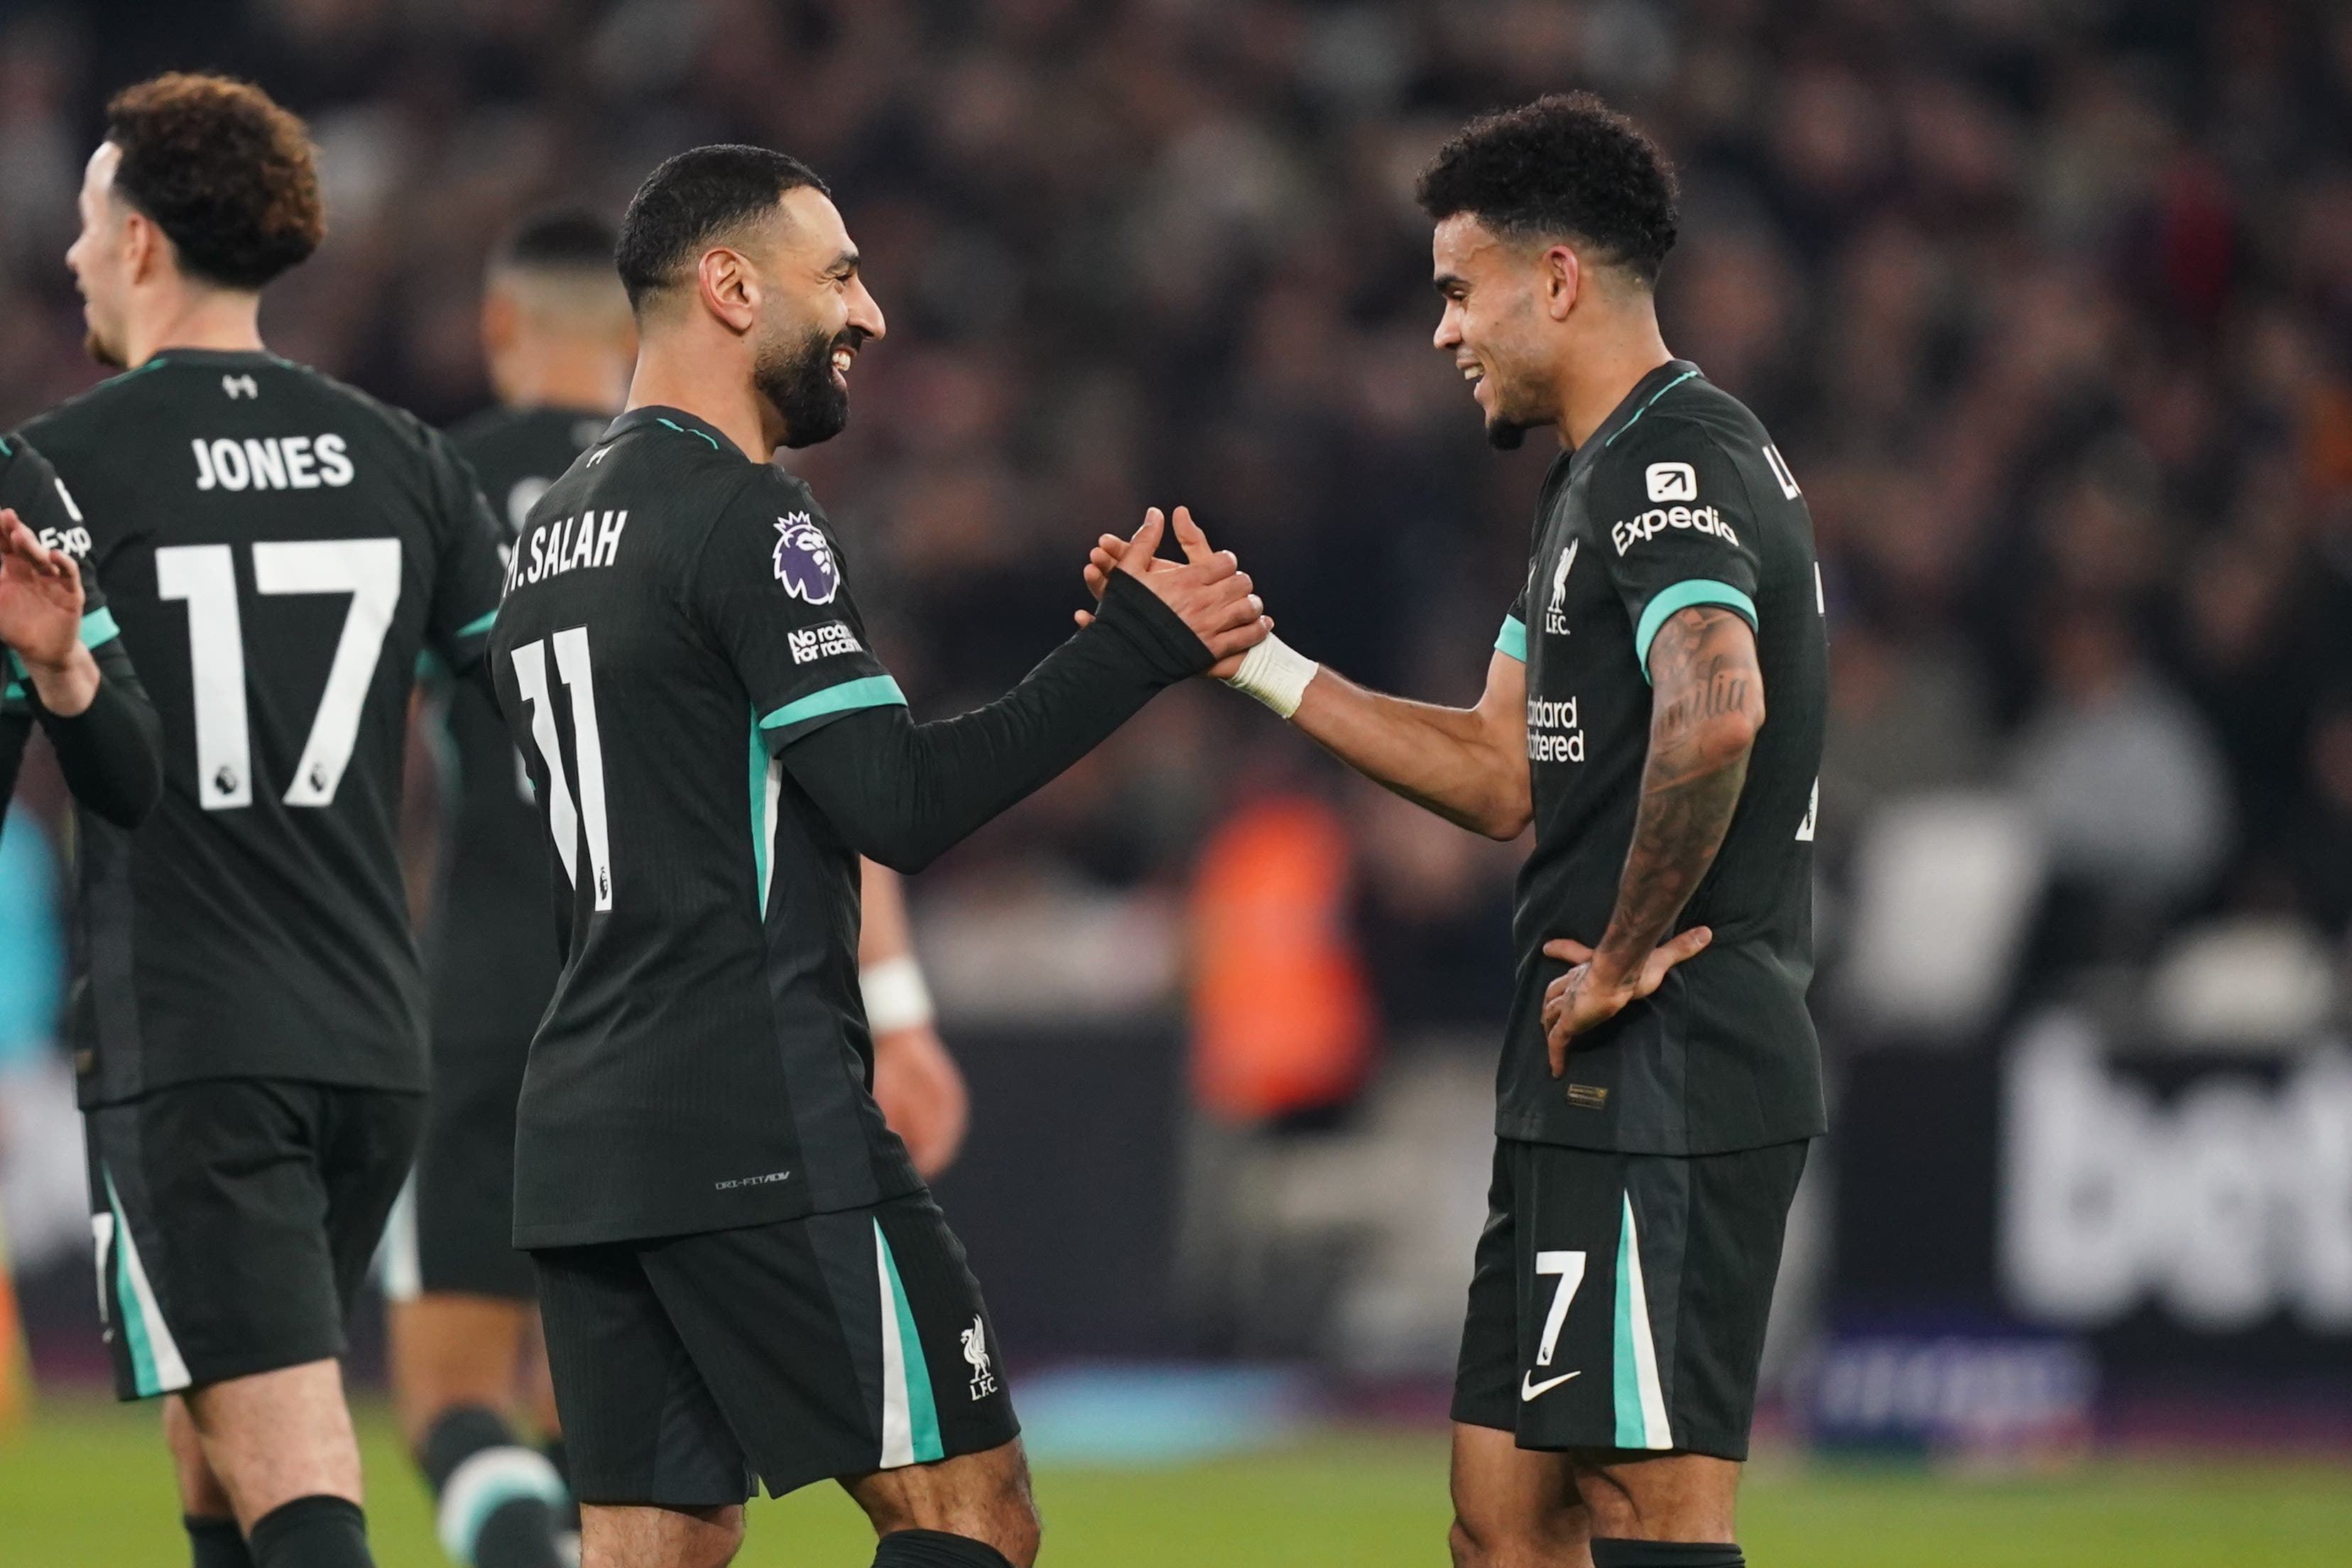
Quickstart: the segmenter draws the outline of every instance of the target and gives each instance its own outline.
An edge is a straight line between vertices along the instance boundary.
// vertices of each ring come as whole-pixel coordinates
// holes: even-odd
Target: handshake
[[[1137,532],[1128,540],[1106,532],[1092,549],[1083,575],[1090,595],[1099,602],[1114,573],[1123,571],[1134,576],[1179,616],[1209,649],[1214,661],[1206,673],[1253,696],[1287,720],[1296,710],[1318,667],[1272,637],[1274,624],[1233,552],[1213,550],[1186,507],[1179,506],[1173,512],[1173,527],[1185,558],[1181,563],[1157,556],[1167,521],[1160,508],[1150,509]],[[1092,623],[1093,613],[1080,609],[1075,616],[1081,628]]]

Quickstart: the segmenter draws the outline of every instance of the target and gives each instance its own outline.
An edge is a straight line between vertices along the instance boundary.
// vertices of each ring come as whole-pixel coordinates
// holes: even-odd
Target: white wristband
[[[1255,699],[1285,720],[1292,719],[1301,703],[1306,689],[1319,668],[1319,664],[1295,651],[1276,636],[1271,635],[1247,651],[1234,675],[1224,679],[1224,683]]]
[[[912,954],[902,954],[863,967],[859,975],[869,1031],[877,1036],[929,1025],[934,1019],[933,1005],[919,964]]]

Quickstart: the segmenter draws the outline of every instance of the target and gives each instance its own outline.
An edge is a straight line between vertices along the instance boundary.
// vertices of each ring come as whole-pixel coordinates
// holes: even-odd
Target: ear
[[[1545,300],[1549,315],[1556,321],[1565,321],[1580,296],[1582,280],[1580,263],[1574,251],[1565,245],[1554,245],[1547,248],[1543,258],[1545,275]]]
[[[703,253],[698,267],[698,289],[701,306],[738,335],[749,331],[757,318],[761,294],[760,280],[748,257],[731,247],[716,247]]]
[[[484,348],[492,357],[502,353],[513,343],[520,330],[520,310],[514,300],[504,289],[494,287],[485,293],[481,311],[481,333]]]
[[[123,214],[123,248],[130,281],[135,285],[150,281],[159,274],[166,258],[168,242],[158,226],[139,210],[131,209]]]

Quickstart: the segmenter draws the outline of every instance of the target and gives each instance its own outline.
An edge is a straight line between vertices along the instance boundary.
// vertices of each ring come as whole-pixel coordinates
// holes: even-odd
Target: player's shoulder
[[[493,405],[450,426],[445,433],[452,444],[467,458],[520,449],[538,453],[563,451],[575,456],[603,438],[609,420],[590,411],[551,406],[511,407]]]
[[[1770,437],[1759,418],[1738,399],[1694,371],[1658,392],[1606,437],[1593,465],[1595,488],[1611,493],[1630,488],[1650,501],[1670,502],[1692,500],[1697,479],[1712,471],[1727,481],[1736,476],[1743,484],[1770,474]]]
[[[63,401],[26,422],[16,436],[53,458],[68,453],[86,442],[100,438],[102,433],[137,404],[154,397],[166,361],[160,354],[139,367],[118,374]]]
[[[0,436],[0,496],[19,486],[40,486],[49,483],[55,477],[54,468],[35,444],[22,431],[12,435]]]

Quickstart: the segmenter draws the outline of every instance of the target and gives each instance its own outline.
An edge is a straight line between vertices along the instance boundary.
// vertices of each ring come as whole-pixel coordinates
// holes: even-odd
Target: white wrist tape
[[[1320,665],[1292,649],[1278,637],[1271,635],[1247,651],[1234,675],[1224,679],[1224,683],[1255,699],[1285,720],[1292,718],[1300,705],[1306,689]]]
[[[913,954],[903,954],[863,967],[859,976],[869,1030],[877,1036],[929,1025],[934,1019],[933,1005],[920,966]]]

